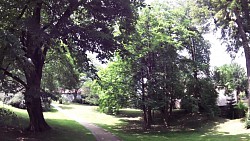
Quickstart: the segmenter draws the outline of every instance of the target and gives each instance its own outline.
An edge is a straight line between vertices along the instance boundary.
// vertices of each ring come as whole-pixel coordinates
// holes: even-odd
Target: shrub
[[[44,112],[46,112],[51,110],[51,106],[52,100],[51,99],[47,97],[48,98],[42,98],[42,108]]]
[[[25,108],[24,104],[25,106],[24,95],[22,93],[19,93],[15,94],[8,102],[7,100],[7,104],[17,108]]]
[[[237,118],[243,118],[245,116],[248,109],[248,107],[241,101],[239,101],[235,106],[234,108],[236,109],[236,114]]]
[[[63,101],[61,96],[59,99],[59,104],[63,104],[63,102],[61,101]]]
[[[188,112],[193,113],[198,112],[199,108],[198,107],[198,100],[191,96],[185,96],[181,101],[181,108],[186,110]]]
[[[24,96],[22,93],[18,93],[16,94],[5,103],[7,104],[17,108],[25,109],[26,108],[25,99],[24,101]],[[47,97],[43,98],[45,97],[41,98],[42,105],[43,111],[48,111],[51,109],[51,105],[50,107],[52,101],[51,100],[51,99]]]
[[[17,115],[13,112],[9,110],[4,108],[0,108],[0,125],[11,125],[15,124],[13,125],[18,125],[18,120]]]
[[[99,103],[99,96],[95,94],[91,95],[89,95],[85,98],[85,102],[88,104],[93,105],[98,105]]]
[[[77,98],[72,101],[73,103],[77,103],[82,104],[82,99],[79,99]]]
[[[204,113],[210,117],[214,117],[218,115],[219,113],[219,108],[216,103],[217,101],[218,94],[215,89],[213,83],[208,79],[204,79],[200,80],[201,91],[199,105],[199,111],[203,113]]]

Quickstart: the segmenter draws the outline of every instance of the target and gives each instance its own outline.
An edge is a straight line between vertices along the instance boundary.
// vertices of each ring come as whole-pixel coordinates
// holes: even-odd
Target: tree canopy
[[[70,89],[77,89],[81,87],[82,80],[86,80],[84,88],[92,95],[99,94],[99,104],[101,111],[107,111],[115,114],[120,108],[128,106],[136,107],[143,110],[144,128],[150,128],[153,121],[152,113],[156,110],[161,114],[162,121],[167,125],[177,100],[182,100],[182,108],[189,112],[204,112],[211,116],[216,115],[216,101],[217,95],[214,84],[224,85],[229,89],[242,89],[247,83],[250,90],[250,79],[249,24],[249,2],[245,0],[206,0],[186,1],[182,0],[174,1],[158,1],[146,6],[141,0],[33,0],[5,0],[0,2],[0,89],[9,92],[23,91],[30,120],[28,129],[35,132],[49,130],[50,126],[44,121],[41,105],[41,95],[48,92],[56,92],[59,87]],[[226,65],[215,69],[213,78],[210,72],[210,44],[203,36],[207,31],[212,19],[215,24],[215,28],[221,31],[221,38],[228,47],[227,52],[237,52],[241,46],[245,50],[248,84],[244,78],[243,70],[237,65]],[[104,63],[109,59],[107,67],[98,71],[88,57],[87,53],[94,53],[98,59]],[[87,77],[95,79],[92,84]]]
[[[250,10],[249,1],[247,0],[198,0],[197,3],[198,6],[201,7],[207,11],[209,11],[210,15],[209,16],[205,18],[213,19],[215,26],[217,30],[221,31],[221,38],[223,41],[227,46],[227,51],[231,53],[237,53],[240,48],[243,48],[246,61],[246,65],[248,82],[248,94],[250,90],[250,56],[249,36],[249,32],[250,14],[249,16]],[[250,105],[247,107],[249,107],[248,112],[250,112]]]
[[[156,110],[160,112],[163,121],[167,125],[172,113],[176,99],[186,100],[189,105],[186,105],[187,110],[192,109],[191,112],[204,111],[213,115],[217,96],[210,77],[209,66],[209,51],[210,45],[202,36],[203,32],[196,27],[188,14],[188,8],[173,5],[166,3],[157,2],[148,7],[141,9],[138,21],[136,25],[136,32],[129,37],[129,42],[123,44],[128,53],[124,56],[124,54],[118,54],[108,66],[99,73],[100,81],[100,87],[98,92],[100,95],[100,109],[113,112],[124,106],[130,105],[142,109],[144,114],[143,116],[145,128],[149,128],[153,122],[152,111]],[[126,98],[128,103],[123,103]],[[190,104],[197,109],[191,108]]]
[[[48,52],[52,50],[56,51],[59,46],[64,52],[68,50],[75,63],[83,69],[87,69],[91,66],[87,57],[86,52],[97,52],[97,57],[101,60],[111,57],[113,52],[118,49],[122,49],[121,42],[133,29],[137,15],[137,9],[142,5],[142,1],[132,0],[134,1],[124,0],[90,1],[84,0],[80,1],[76,0],[64,0],[60,1],[54,0],[38,0],[34,1],[26,0],[22,1],[14,0],[0,1],[0,8],[2,12],[0,14],[1,21],[0,26],[0,33],[1,39],[0,50],[1,54],[0,63],[1,76],[8,76],[22,85],[25,89],[25,99],[30,119],[29,131],[43,131],[50,128],[44,120],[41,108],[40,96],[43,91],[41,89],[41,79],[43,75],[43,69],[46,62]],[[123,33],[119,36],[115,36],[113,33],[116,29]],[[115,29],[116,25],[120,28]]]

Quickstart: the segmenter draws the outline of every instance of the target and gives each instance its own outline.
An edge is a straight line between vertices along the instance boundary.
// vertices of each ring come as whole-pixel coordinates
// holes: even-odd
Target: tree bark
[[[143,70],[144,71],[145,70],[141,69],[141,78],[142,92],[142,104],[143,116],[144,126],[145,130],[147,127],[147,121],[148,123],[147,117],[147,113],[146,106],[145,101],[146,103],[145,98],[145,86],[143,78],[144,74]]]
[[[161,110],[162,119],[164,123],[165,126],[168,126],[169,116],[168,117],[169,113],[168,108],[169,110],[168,105],[167,103],[166,106],[162,107],[161,106],[160,112]]]
[[[238,26],[238,30],[242,40],[242,43],[244,50],[246,62],[247,75],[248,83],[248,93],[250,92],[250,54],[249,43],[248,45],[249,41],[247,35],[247,34],[244,29],[242,17],[241,19],[240,14],[237,9],[236,11],[235,9],[236,21],[236,22]],[[248,94],[248,115],[249,117],[250,111],[250,97]]]
[[[28,41],[26,41],[27,51],[27,55],[26,57],[30,60],[26,62],[25,62],[23,70],[24,70],[27,83],[26,90],[24,95],[28,114],[29,116],[30,122],[28,127],[27,128],[28,131],[36,132],[40,132],[45,131],[51,129],[51,128],[46,122],[44,118],[43,113],[41,99],[41,86],[42,72],[44,64],[45,57],[47,52],[47,49],[42,49],[43,45],[42,42],[39,42],[38,37],[38,35],[34,35],[29,32],[27,32],[27,37]]]
[[[147,129],[150,129],[152,124],[153,119],[152,118],[152,110],[151,106],[148,106],[147,109],[147,126],[146,124]]]
[[[27,128],[28,131],[36,132],[40,132],[45,131],[51,129],[51,128],[46,122],[44,118],[41,103],[40,93],[39,86],[37,89],[36,86],[33,86],[27,90],[25,94],[25,98],[26,102],[27,110],[29,116],[30,122],[28,127]]]
[[[28,131],[36,132],[40,132],[45,131],[51,129],[51,128],[46,122],[44,118],[43,113],[41,99],[41,91],[40,87],[41,77],[37,77],[36,72],[33,72],[34,75],[30,75],[34,77],[28,77],[26,76],[28,84],[25,94],[25,99],[27,110],[29,116],[30,122],[28,127],[27,128]]]

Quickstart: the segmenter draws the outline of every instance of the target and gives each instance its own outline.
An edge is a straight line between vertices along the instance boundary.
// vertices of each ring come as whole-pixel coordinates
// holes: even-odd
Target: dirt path
[[[216,126],[217,129],[215,129],[219,132],[225,132],[231,135],[242,134],[250,134],[250,130],[248,130],[245,128],[244,127],[244,122],[239,121],[242,119],[236,119],[234,120],[229,120]]]
[[[59,111],[63,113],[68,117],[76,121],[89,130],[90,130],[95,137],[97,141],[121,141],[121,139],[120,139],[111,133],[91,123],[89,123],[85,121],[82,119],[77,118],[76,116],[67,114],[67,112],[66,112],[62,109],[56,105],[54,104],[52,104],[53,107]]]

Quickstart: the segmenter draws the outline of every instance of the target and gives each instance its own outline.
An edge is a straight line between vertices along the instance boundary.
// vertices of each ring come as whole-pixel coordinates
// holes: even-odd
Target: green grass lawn
[[[34,133],[26,132],[22,129],[28,125],[28,116],[26,110],[23,110],[15,108],[8,106],[5,105],[4,107],[11,110],[11,111],[15,112],[18,117],[18,118],[13,121],[5,123],[8,125],[0,126],[0,141],[13,141],[17,140],[24,141],[22,140],[37,141],[95,141],[95,139],[91,133],[86,129],[82,126],[76,122],[72,120],[70,120],[61,113],[60,113],[55,110],[51,112],[45,112],[44,115],[48,123],[52,128],[52,130],[40,133]],[[1,109],[2,105],[2,103],[0,107]]]
[[[96,106],[78,105],[80,104],[62,105],[58,104],[62,109],[66,110],[68,114],[77,116],[77,117],[98,125],[113,133],[125,141],[167,141],[165,140],[174,141],[241,141],[250,141],[250,133],[242,133],[234,132],[234,127],[238,125],[236,121],[233,126],[228,126],[225,128],[231,128],[232,132],[223,132],[216,130],[215,126],[218,124],[223,124],[224,120],[220,121],[216,120],[215,122],[201,123],[205,126],[199,130],[192,129],[182,130],[168,130],[163,129],[161,130],[155,130],[147,131],[141,130],[141,125],[142,125],[140,117],[141,115],[141,111],[132,109],[122,109],[119,115],[113,116],[98,112]],[[18,116],[18,120],[13,121],[9,123],[7,122],[9,126],[0,126],[0,141],[18,140],[43,141],[93,141],[95,140],[91,133],[76,122],[69,119],[62,114],[54,110],[50,112],[45,112],[44,115],[48,124],[54,129],[41,133],[30,133],[20,130],[28,124],[28,118],[26,110],[22,110],[14,108],[9,106],[4,106],[8,109],[10,109],[15,112]],[[193,122],[188,121],[189,119],[182,118],[187,124],[186,126],[192,127],[200,126],[199,119],[195,117],[194,118]]]
[[[72,104],[70,105],[59,105],[62,109],[66,110],[69,114],[75,115],[79,118],[84,119],[92,123],[94,123],[102,127],[118,136],[125,141],[167,141],[165,140],[174,141],[232,141],[250,141],[250,134],[248,133],[232,134],[233,131],[229,133],[230,132],[221,132],[216,130],[215,126],[218,124],[222,124],[225,120],[205,123],[199,123],[198,119],[194,119],[193,122],[189,122],[190,126],[200,126],[204,125],[204,127],[200,127],[199,130],[192,129],[184,130],[177,130],[173,131],[169,130],[161,130],[147,131],[139,130],[142,124],[140,119],[141,113],[139,110],[127,109],[123,109],[119,115],[115,116],[103,114],[98,112],[96,106],[90,106],[84,105]],[[234,126],[226,128],[231,128],[231,130],[234,130]]]

